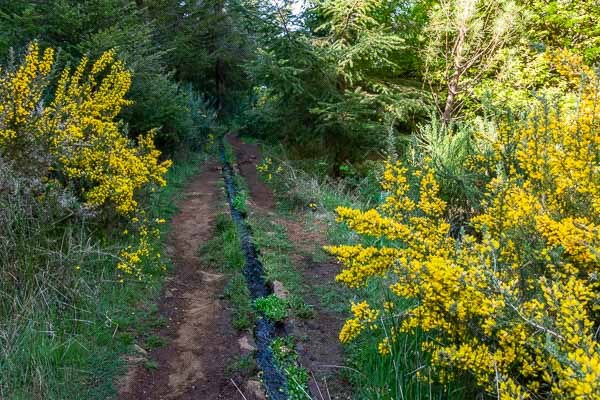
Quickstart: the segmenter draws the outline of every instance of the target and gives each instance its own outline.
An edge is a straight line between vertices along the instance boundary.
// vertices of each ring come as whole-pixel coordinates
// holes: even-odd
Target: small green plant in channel
[[[255,300],[254,304],[257,311],[265,315],[269,319],[273,321],[278,322],[283,321],[288,315],[289,302],[287,300],[281,299],[273,294],[268,296],[260,298]]]
[[[288,395],[290,400],[304,400],[310,398],[308,386],[309,375],[307,370],[298,363],[298,355],[295,349],[295,342],[293,336],[277,337],[271,345],[277,366],[283,371],[287,379],[288,385]]]
[[[247,195],[245,191],[240,191],[234,196],[232,204],[234,208],[240,212],[240,213],[245,214],[247,213],[247,207],[246,205]]]

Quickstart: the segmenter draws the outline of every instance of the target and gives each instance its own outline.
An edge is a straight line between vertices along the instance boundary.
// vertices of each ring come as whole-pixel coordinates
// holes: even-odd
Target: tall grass
[[[112,377],[122,366],[118,355],[130,349],[139,321],[148,315],[146,304],[157,294],[162,277],[158,275],[150,276],[147,282],[118,282],[115,268],[118,249],[136,240],[115,234],[119,225],[110,228],[102,227],[64,191],[59,191],[28,178],[20,178],[6,165],[0,165],[0,399],[75,399],[106,398],[114,393]],[[172,200],[189,175],[193,173],[198,160],[190,160],[172,168],[168,176],[169,186],[151,197],[149,214],[164,217],[175,212]],[[163,246],[159,240],[154,246]]]
[[[420,335],[399,334],[400,338],[394,345],[390,356],[384,357],[378,354],[377,344],[395,328],[399,328],[399,321],[379,321],[379,330],[371,331],[345,347],[346,364],[341,367],[345,376],[352,384],[355,398],[360,400],[461,399],[468,397],[466,389],[470,386],[464,382],[458,382],[447,386],[430,384],[426,379],[428,373],[427,358],[421,349],[421,343],[426,339]],[[272,174],[271,182],[283,211],[296,210],[305,215],[307,229],[321,229],[326,226],[327,244],[356,244],[373,245],[372,239],[360,237],[343,225],[336,222],[335,207],[342,206],[358,209],[374,208],[384,196],[376,179],[371,177],[344,179],[333,179],[314,170],[304,169],[306,162],[289,160],[281,149],[265,147],[265,155],[275,160],[271,171],[281,167],[278,174]],[[355,298],[365,299],[370,303],[381,303],[384,292],[383,287],[390,283],[375,280],[361,290],[348,290],[333,282],[324,282],[323,288],[319,292],[328,308],[350,315],[350,301]],[[323,257],[316,252],[314,258]],[[316,205],[312,210],[310,204]],[[337,331],[330,334],[337,335]]]

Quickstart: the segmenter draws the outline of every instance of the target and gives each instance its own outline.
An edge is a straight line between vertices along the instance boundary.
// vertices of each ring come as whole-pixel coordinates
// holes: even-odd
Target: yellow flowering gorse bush
[[[390,354],[399,334],[426,333],[422,348],[429,353],[433,379],[445,382],[463,374],[471,374],[482,389],[500,399],[552,398],[600,399],[600,345],[598,339],[600,316],[599,258],[600,254],[600,112],[598,79],[591,70],[582,67],[581,60],[564,51],[550,56],[557,69],[574,88],[581,88],[576,100],[568,98],[555,109],[537,105],[521,123],[503,125],[494,149],[499,171],[487,187],[483,211],[470,220],[470,233],[453,238],[445,218],[446,204],[438,195],[439,190],[432,167],[408,168],[398,164],[388,164],[381,186],[389,196],[378,209],[365,211],[338,207],[339,219],[359,234],[377,238],[377,245],[336,246],[327,248],[345,267],[336,279],[351,288],[364,286],[375,277],[381,277],[387,285],[389,298],[404,299],[396,304],[412,304],[404,309],[388,304],[353,304],[354,317],[346,322],[339,335],[342,343],[353,340],[376,319],[397,319],[399,330],[386,335],[378,350],[384,356]],[[412,195],[409,179],[419,182],[418,196]]]
[[[85,57],[72,75],[67,68],[61,76],[54,100],[46,112],[52,123],[59,122],[63,128],[49,135],[51,151],[57,156],[63,170],[68,177],[85,181],[84,195],[88,203],[93,206],[101,206],[111,202],[119,214],[127,214],[136,210],[137,204],[135,197],[136,192],[149,184],[165,185],[164,175],[171,164],[170,161],[158,162],[160,153],[154,146],[152,133],[139,137],[137,145],[133,146],[128,138],[122,134],[115,119],[123,106],[132,103],[124,98],[131,84],[131,74],[120,61],[115,61],[113,50],[103,54],[91,67],[87,73],[89,61]],[[98,77],[105,72],[106,76],[98,83]]]
[[[120,60],[116,60],[114,51],[107,51],[93,64],[85,57],[73,72],[68,68],[62,72],[50,104],[44,105],[43,101],[53,63],[53,49],[47,49],[41,56],[38,44],[34,42],[30,45],[23,63],[13,71],[2,71],[0,78],[0,155],[19,165],[21,170],[30,170],[43,179],[61,182],[79,195],[87,207],[98,212],[113,212],[139,222],[141,242],[137,251],[122,251],[119,270],[141,276],[141,256],[149,257],[148,230],[136,198],[145,189],[165,185],[164,176],[172,161],[159,161],[160,151],[155,148],[152,132],[138,137],[136,144],[125,135],[116,119],[123,107],[132,103],[124,97],[131,86],[131,74]]]
[[[15,71],[7,73],[0,69],[0,73],[4,73],[0,77],[0,97],[2,101],[0,105],[0,144],[7,147],[11,142],[18,140],[17,135],[18,128],[27,124],[28,120],[41,100],[46,84],[45,79],[50,74],[54,60],[54,50],[46,49],[41,58],[38,45],[34,42],[30,47],[23,64]]]

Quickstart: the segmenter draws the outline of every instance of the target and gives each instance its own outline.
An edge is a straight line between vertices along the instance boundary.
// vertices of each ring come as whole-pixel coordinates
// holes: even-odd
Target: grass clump
[[[164,338],[160,336],[156,335],[152,335],[148,336],[145,341],[146,348],[147,350],[151,350],[162,347],[166,346],[169,342]]]
[[[231,278],[225,288],[224,295],[226,299],[230,302],[233,307],[232,316],[232,323],[234,328],[241,331],[251,329],[254,323],[255,315],[252,305],[251,296],[244,277],[241,273],[236,273]]]
[[[219,270],[232,272],[241,270],[245,262],[244,255],[241,248],[241,244],[237,230],[230,216],[222,213],[217,216],[213,236],[200,250],[200,254],[202,261],[211,267]]]
[[[303,284],[302,274],[298,271],[290,258],[290,254],[295,250],[288,237],[284,226],[267,218],[256,218],[250,215],[250,224],[253,229],[255,243],[260,250],[260,258],[264,268],[267,280],[271,282],[277,281],[282,282],[285,287],[289,292],[288,304],[289,310],[293,312],[298,318],[308,319],[312,317],[314,312],[312,305],[308,304],[304,301],[305,288]]]
[[[257,366],[253,352],[239,357],[233,360],[227,367],[227,375],[232,376],[237,374],[241,375],[245,377],[249,377],[255,375],[257,371]]]
[[[273,294],[265,297],[259,298],[254,301],[254,306],[257,311],[262,314],[269,319],[276,322],[280,322],[284,320],[288,317],[289,303],[287,300],[280,298]]]
[[[213,236],[200,250],[201,260],[208,266],[230,274],[230,278],[224,290],[224,297],[229,301],[233,308],[232,315],[232,324],[236,330],[246,330],[252,328],[255,317],[249,290],[242,272],[245,260],[237,230],[230,216],[223,213],[217,216]]]
[[[116,235],[91,215],[80,214],[66,207],[69,193],[61,190],[46,188],[43,200],[35,197],[35,187],[26,183],[29,179],[18,174],[0,160],[0,187],[8,189],[0,194],[0,399],[30,399],[43,392],[45,399],[88,398],[107,398],[114,395],[113,376],[121,372],[123,366],[119,356],[132,350],[136,338],[146,333],[145,321],[158,324],[151,302],[158,295],[164,274],[156,265],[143,265],[144,269],[153,272],[146,274],[144,283],[126,279],[121,282],[114,255],[117,250],[138,242],[134,235]],[[168,218],[176,212],[174,201],[188,177],[197,172],[198,156],[173,165],[167,176],[168,185],[150,195],[145,209],[149,219]],[[164,224],[157,227],[161,234],[147,243],[155,252],[163,252],[162,238],[168,227]]]
[[[299,357],[295,349],[295,342],[293,336],[285,336],[274,339],[271,345],[276,364],[284,373],[287,379],[288,389],[288,395],[290,400],[303,400],[311,398],[308,386],[309,374],[307,370],[299,364]]]
[[[298,318],[309,319],[314,316],[314,306],[309,304],[305,302],[302,296],[296,295],[294,294],[289,297],[288,302],[290,308],[296,316],[300,317]]]

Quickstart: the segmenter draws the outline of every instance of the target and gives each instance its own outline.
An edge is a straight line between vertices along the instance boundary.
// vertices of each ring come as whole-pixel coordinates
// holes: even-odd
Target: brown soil
[[[307,232],[303,224],[287,219],[282,219],[278,222],[285,226],[290,240],[295,246],[295,253],[291,255],[295,265],[302,274],[305,287],[304,301],[314,306],[314,317],[310,319],[296,319],[291,322],[292,333],[298,340],[298,349],[301,363],[313,374],[313,378],[310,382],[311,393],[315,399],[321,399],[321,393],[329,392],[331,399],[352,399],[349,383],[344,381],[340,376],[341,369],[344,364],[343,349],[338,338],[338,334],[344,322],[344,316],[328,308],[316,293],[316,289],[326,283],[334,282],[340,266],[332,261],[322,262],[316,262],[311,256],[301,255],[313,253],[315,249],[315,243],[326,243],[323,226],[323,231]],[[322,396],[327,399],[327,395]]]
[[[264,183],[260,178],[256,167],[261,159],[261,154],[258,145],[246,143],[236,136],[228,135],[227,140],[233,147],[236,154],[237,166],[241,175],[245,180],[249,187],[252,203],[255,207],[253,209],[257,208],[263,211],[272,211],[275,207],[275,203],[273,194],[269,186]]]
[[[181,399],[228,400],[241,398],[227,375],[226,368],[239,353],[238,334],[231,325],[231,317],[225,301],[220,298],[226,281],[223,275],[204,270],[198,258],[198,250],[210,237],[213,223],[218,211],[220,195],[218,183],[221,179],[219,164],[209,162],[200,174],[193,179],[186,189],[184,199],[178,204],[180,211],[173,219],[168,251],[175,264],[175,273],[165,286],[159,305],[160,313],[169,323],[156,334],[168,339],[168,345],[151,351],[147,357],[159,366],[153,370],[147,369],[138,357],[129,359],[137,362],[120,383],[119,398],[123,400]]]
[[[295,247],[295,253],[290,255],[296,267],[302,274],[306,289],[304,299],[309,304],[314,305],[314,316],[309,320],[294,319],[287,324],[297,341],[297,348],[302,365],[308,369],[314,378],[309,381],[313,399],[350,399],[349,384],[339,377],[339,366],[343,366],[343,349],[338,339],[338,334],[344,322],[343,316],[328,309],[316,293],[317,287],[333,281],[340,268],[333,260],[325,262],[316,262],[311,258],[302,254],[313,254],[316,244],[326,243],[325,225],[308,231],[303,224],[295,220],[280,218],[273,212],[276,206],[273,193],[270,187],[260,180],[256,168],[262,157],[258,145],[245,143],[239,137],[229,136],[228,140],[235,150],[239,170],[248,185],[254,206],[249,208],[266,218],[270,218],[275,222],[286,227],[288,238]]]
[[[213,223],[222,200],[218,183],[222,179],[218,163],[211,162],[203,167],[203,172],[194,178],[186,188],[184,199],[178,203],[180,212],[173,220],[168,245],[168,252],[175,265],[174,277],[169,278],[159,302],[159,312],[169,323],[154,334],[167,338],[168,345],[143,354],[126,357],[130,370],[119,382],[119,400],[171,399],[231,400],[243,398],[228,378],[227,368],[235,358],[248,353],[247,337],[236,332],[231,325],[231,314],[221,296],[226,282],[226,276],[202,268],[197,251],[211,236]],[[297,247],[291,257],[304,278],[306,289],[305,301],[314,306],[314,317],[309,320],[292,320],[286,325],[297,340],[301,363],[312,373],[311,390],[314,399],[350,399],[348,383],[341,380],[335,367],[343,365],[343,350],[336,337],[343,323],[343,316],[328,310],[316,293],[317,286],[333,281],[339,267],[333,262],[319,263],[304,255],[313,253],[315,243],[325,243],[325,228],[308,231],[301,222],[277,217],[275,211],[276,203],[270,187],[260,180],[256,167],[262,157],[258,145],[245,143],[236,137],[230,135],[227,139],[236,152],[237,169],[248,184],[251,197],[249,209],[286,227],[289,239]],[[255,400],[262,397],[258,382],[250,381],[243,384],[241,376],[233,378],[249,400]],[[159,366],[151,371],[144,366],[149,359]]]

